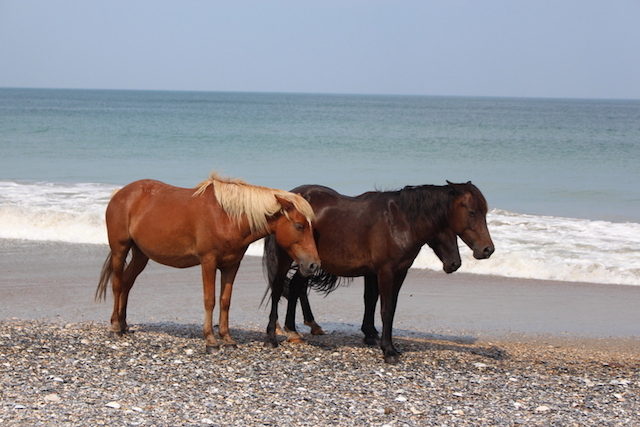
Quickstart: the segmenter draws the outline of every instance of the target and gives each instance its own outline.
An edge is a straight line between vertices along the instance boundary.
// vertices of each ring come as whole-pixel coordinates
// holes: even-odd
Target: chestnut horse
[[[207,353],[220,348],[213,331],[212,313],[215,305],[215,278],[217,268],[221,274],[219,335],[224,345],[234,347],[236,343],[229,334],[228,319],[233,283],[243,256],[250,243],[271,233],[287,256],[299,263],[301,274],[310,275],[319,267],[320,262],[313,237],[314,212],[308,202],[299,195],[285,191],[250,185],[240,180],[223,179],[213,174],[195,189],[178,188],[155,180],[140,180],[127,185],[114,194],[106,209],[106,222],[110,252],[104,264],[96,294],[96,300],[105,299],[108,281],[113,278],[114,309],[111,318],[111,333],[116,335],[127,331],[126,313],[128,296],[135,280],[145,267],[149,259],[168,266],[183,268],[201,265],[203,281],[205,314],[204,331]],[[130,251],[132,257],[127,264],[126,259]]]
[[[314,236],[322,262],[322,270],[308,279],[303,277],[291,257],[268,239],[265,243],[264,263],[271,289],[272,304],[265,346],[277,347],[278,343],[275,336],[278,316],[277,305],[288,279],[289,301],[285,327],[293,334],[289,340],[300,341],[295,329],[295,310],[298,297],[302,295],[303,309],[306,323],[312,326],[312,333],[322,333],[321,328],[314,322],[306,296],[307,283],[328,293],[335,288],[337,276],[348,277],[364,276],[365,311],[361,330],[365,335],[365,342],[371,345],[379,342],[387,363],[397,363],[400,357],[392,342],[392,326],[399,292],[408,271],[423,245],[429,245],[443,263],[444,272],[453,273],[461,264],[457,243],[457,235],[472,249],[475,259],[489,258],[495,249],[486,224],[487,202],[479,189],[471,183],[455,184],[447,182],[446,186],[409,186],[399,191],[369,192],[356,197],[344,196],[327,187],[311,185],[298,187],[292,191],[300,194],[309,201],[316,215]],[[381,302],[382,334],[381,340],[374,325],[375,308],[379,296]],[[290,268],[295,270],[293,277],[287,279]]]

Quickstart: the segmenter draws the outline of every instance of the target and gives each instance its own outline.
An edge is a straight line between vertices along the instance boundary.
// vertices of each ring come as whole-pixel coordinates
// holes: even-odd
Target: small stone
[[[551,410],[550,407],[549,407],[545,405],[540,405],[542,406],[538,406],[535,410],[537,412],[547,412]]]
[[[212,419],[208,418],[203,418],[201,421],[202,424],[214,424],[214,421]]]
[[[474,367],[481,369],[489,367],[488,366],[488,365],[484,363],[478,362],[476,363],[474,363]]]
[[[115,409],[120,409],[122,405],[117,402],[113,401],[108,403],[104,406]]]
[[[46,395],[44,398],[45,401],[52,402],[59,402],[62,400],[59,395],[55,393],[53,393]]]
[[[416,415],[420,415],[424,413],[424,412],[417,409],[413,406],[409,406],[411,407],[409,408],[412,413],[412,414]]]
[[[406,402],[407,400],[407,398],[403,396],[399,396],[394,400],[401,402]]]

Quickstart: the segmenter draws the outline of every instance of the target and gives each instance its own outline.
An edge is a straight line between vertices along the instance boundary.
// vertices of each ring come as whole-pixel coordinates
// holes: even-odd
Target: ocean
[[[349,195],[413,185],[471,181],[483,191],[490,205],[488,223],[497,250],[490,260],[476,261],[461,241],[462,272],[514,277],[613,284],[640,285],[640,100],[597,100],[245,93],[17,89],[0,89],[0,238],[106,245],[104,210],[113,190],[136,179],[155,178],[177,186],[193,187],[214,171],[259,185],[288,189],[303,184],[323,184]],[[426,247],[412,267],[442,270],[435,256]],[[249,256],[261,256],[260,242],[249,249]]]

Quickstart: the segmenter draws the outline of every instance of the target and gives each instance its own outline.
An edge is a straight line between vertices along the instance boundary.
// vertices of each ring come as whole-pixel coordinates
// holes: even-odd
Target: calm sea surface
[[[498,250],[490,261],[475,261],[465,251],[461,271],[512,276],[640,285],[640,101],[380,96],[231,93],[11,89],[0,89],[0,239],[64,240],[69,242],[102,243],[106,241],[102,216],[111,190],[139,178],[154,178],[179,186],[193,187],[215,169],[225,175],[243,178],[250,183],[286,189],[305,183],[320,183],[352,196],[373,189],[394,189],[409,185],[472,181],[484,192],[492,209],[488,220]],[[440,269],[434,255],[425,250],[413,266]]]

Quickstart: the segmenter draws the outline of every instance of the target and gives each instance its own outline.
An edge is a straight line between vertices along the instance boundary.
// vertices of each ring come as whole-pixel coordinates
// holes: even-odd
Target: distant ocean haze
[[[104,210],[113,190],[133,180],[152,177],[178,186],[193,187],[213,170],[257,184],[286,189],[309,183],[327,185],[343,193],[355,195],[365,191],[395,189],[410,185],[473,181],[485,193],[491,209],[488,220],[497,251],[490,260],[476,261],[461,241],[462,271],[518,277],[640,285],[640,101],[321,95],[290,94],[0,89],[0,239],[58,240],[79,243],[106,244]],[[423,250],[413,267],[441,270],[438,260],[428,248]],[[250,255],[260,255],[260,245],[251,247]]]

